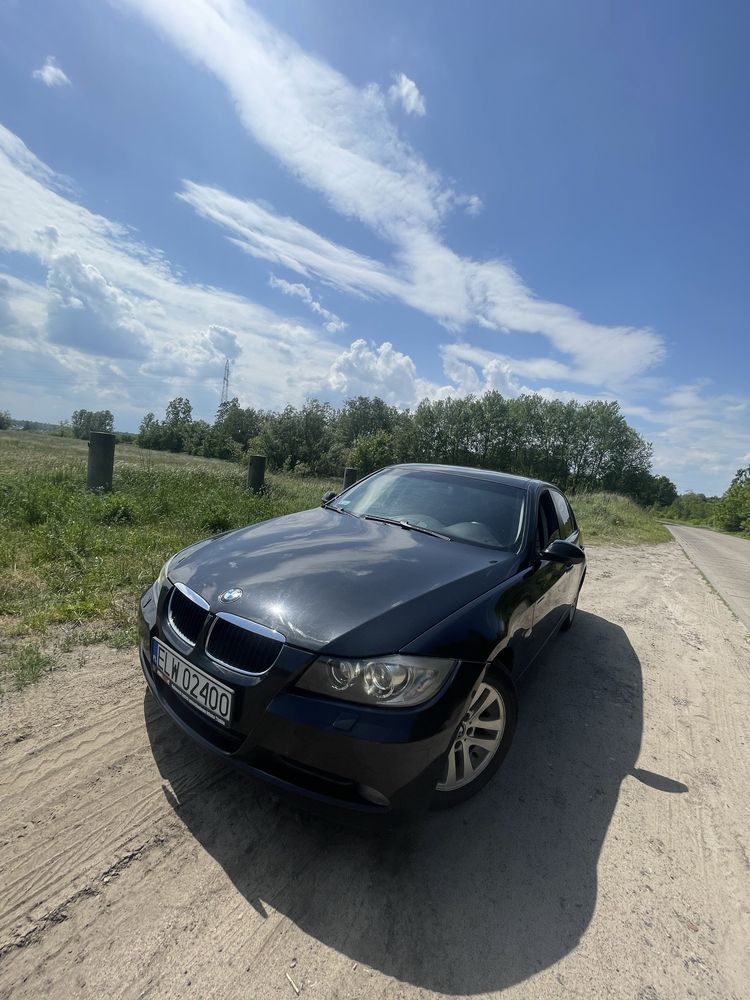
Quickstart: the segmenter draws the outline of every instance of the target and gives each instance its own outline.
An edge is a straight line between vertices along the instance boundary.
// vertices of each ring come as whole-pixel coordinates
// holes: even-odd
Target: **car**
[[[567,498],[552,484],[499,472],[441,465],[405,464],[380,469],[339,493],[325,493],[320,507],[261,522],[193,544],[169,559],[139,602],[139,647],[142,669],[151,692],[174,722],[195,741],[276,788],[325,806],[398,816],[463,802],[487,783],[508,753],[518,720],[518,680],[558,631],[572,625],[587,566],[580,531]]]

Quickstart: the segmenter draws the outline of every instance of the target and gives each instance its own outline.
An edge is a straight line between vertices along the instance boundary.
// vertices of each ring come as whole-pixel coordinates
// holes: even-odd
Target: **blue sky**
[[[533,390],[550,397],[618,399],[631,423],[654,445],[654,471],[670,475],[680,488],[722,493],[737,466],[750,462],[748,233],[750,229],[747,37],[750,15],[742,3],[662,2],[394,3],[210,0],[20,0],[0,5],[0,406],[22,417],[56,421],[81,406],[112,409],[120,429],[136,429],[143,412],[188,394],[196,414],[210,419],[217,405],[225,356],[232,358],[232,390],[244,404],[275,408],[313,396],[336,402],[359,393],[378,394],[398,405],[495,388],[510,396]]]

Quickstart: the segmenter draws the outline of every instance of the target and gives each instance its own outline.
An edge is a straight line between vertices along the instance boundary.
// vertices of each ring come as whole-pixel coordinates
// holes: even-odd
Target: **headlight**
[[[416,705],[427,701],[443,686],[456,664],[457,660],[395,655],[369,659],[355,659],[319,658],[304,673],[297,685],[301,689],[364,704],[403,707]]]
[[[154,583],[152,589],[154,602],[158,604],[158,598],[162,588],[167,584],[168,578],[168,572],[172,556],[163,565],[160,571],[157,579]]]

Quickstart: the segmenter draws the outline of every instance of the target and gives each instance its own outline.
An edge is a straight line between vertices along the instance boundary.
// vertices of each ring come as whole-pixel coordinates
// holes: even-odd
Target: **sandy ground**
[[[416,826],[391,834],[354,832],[296,812],[191,745],[160,712],[144,688],[134,654],[91,649],[35,688],[0,703],[0,998],[134,997],[296,998],[292,982],[309,998],[506,995],[511,998],[746,999],[750,994],[750,637],[675,544],[624,550],[593,549],[576,627],[559,639],[526,685],[517,740],[500,774],[478,798],[451,813],[430,814]]]

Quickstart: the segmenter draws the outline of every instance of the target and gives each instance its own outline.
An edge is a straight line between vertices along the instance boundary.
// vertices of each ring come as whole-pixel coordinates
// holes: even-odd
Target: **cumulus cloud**
[[[121,289],[109,282],[93,264],[85,264],[76,252],[68,252],[53,258],[48,274],[47,286],[51,294],[48,310],[47,330],[50,341],[75,348],[86,353],[115,358],[144,358],[148,350],[146,330],[136,317],[133,303]]]
[[[448,354],[443,353],[443,370],[456,386],[458,395],[481,394],[491,389],[499,391],[503,396],[513,398],[525,391],[531,391],[519,383],[509,363],[496,359],[490,360],[481,367],[481,375],[475,366]]]
[[[224,327],[213,324],[208,327],[207,334],[209,341],[222,357],[232,360],[236,360],[241,352],[241,346],[238,337],[236,333]]]
[[[54,56],[48,56],[43,66],[33,71],[32,75],[34,79],[40,80],[48,87],[54,87],[67,86],[71,84],[70,80],[63,70],[58,66]]]
[[[28,349],[46,325],[48,297],[46,287],[34,282],[21,279],[8,273],[0,273],[0,342],[4,348],[17,347]]]
[[[325,329],[330,333],[334,334],[345,329],[348,325],[335,314],[323,307],[321,303],[314,297],[310,288],[302,283],[292,283],[271,274],[269,278],[270,287],[280,290],[283,294],[301,299],[311,311],[321,317]]]
[[[418,377],[416,367],[411,357],[395,349],[389,341],[376,346],[368,344],[364,339],[357,339],[334,360],[329,373],[329,386],[346,397],[361,395],[378,396],[391,404],[403,407],[411,407],[424,398],[434,398],[442,393],[441,388]]]
[[[233,362],[242,351],[237,336],[230,330],[212,324],[207,330],[198,332],[178,354],[167,345],[163,348],[157,345],[150,353],[148,360],[139,367],[141,373],[179,381],[187,379],[195,384],[208,380],[217,382],[222,377],[227,356]]]
[[[522,383],[509,360],[501,356],[463,344],[440,345],[443,371],[448,381],[442,384],[420,377],[412,357],[396,349],[391,342],[376,345],[359,338],[338,355],[331,366],[328,379],[329,386],[343,396],[376,395],[399,407],[412,408],[424,399],[441,399],[481,395],[494,389],[507,398],[535,392],[547,399],[574,400],[582,402],[592,399],[612,399],[605,393],[578,393],[547,386],[532,388]]]
[[[475,394],[479,395],[490,390],[497,390],[504,396],[511,398],[524,394],[536,393],[546,399],[583,402],[591,400],[615,400],[614,395],[606,391],[587,391],[580,392],[544,384],[543,379],[567,379],[567,368],[560,363],[550,358],[511,358],[505,355],[477,347],[464,342],[440,345],[444,373],[453,381],[457,395]],[[522,382],[521,378],[531,378],[537,383],[533,386]]]
[[[399,73],[396,77],[395,81],[388,91],[389,98],[392,102],[399,103],[408,114],[413,114],[421,117],[426,114],[425,101],[415,82],[403,73]]]

